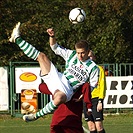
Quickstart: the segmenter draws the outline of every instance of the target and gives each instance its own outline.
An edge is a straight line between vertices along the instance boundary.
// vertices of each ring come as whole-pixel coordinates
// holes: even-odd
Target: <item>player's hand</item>
[[[97,106],[97,112],[100,112],[103,108],[102,103],[98,103]]]
[[[92,114],[92,109],[88,109],[87,114],[90,115]]]
[[[73,100],[76,102],[78,102],[82,100],[83,99],[83,95],[82,93],[78,99],[74,98]]]
[[[48,30],[47,28],[47,34],[48,32],[49,36],[53,37],[55,34],[53,28],[49,28]]]

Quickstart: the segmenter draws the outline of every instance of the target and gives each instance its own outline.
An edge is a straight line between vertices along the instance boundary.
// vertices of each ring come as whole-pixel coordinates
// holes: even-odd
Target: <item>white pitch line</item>
[[[83,126],[82,126],[84,131],[87,133],[90,133],[90,131]]]
[[[33,125],[20,125],[24,128],[35,127],[48,127],[50,125],[35,125],[37,126]],[[21,126],[18,125],[16,126],[0,126],[0,128],[12,128],[16,127],[16,128]]]

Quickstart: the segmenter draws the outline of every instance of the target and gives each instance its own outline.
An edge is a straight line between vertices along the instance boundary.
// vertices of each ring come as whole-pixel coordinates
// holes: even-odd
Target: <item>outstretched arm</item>
[[[49,35],[49,42],[51,46],[55,44],[56,44],[55,34],[53,28],[49,28],[48,30],[47,28],[47,32]]]

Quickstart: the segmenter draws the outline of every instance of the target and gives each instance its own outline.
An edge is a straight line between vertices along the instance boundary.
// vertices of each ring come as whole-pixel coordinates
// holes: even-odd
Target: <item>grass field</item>
[[[13,118],[7,115],[4,115],[0,114],[0,133],[47,133],[51,132],[49,131],[51,119],[51,115],[47,115],[46,117],[38,119],[37,121],[27,123],[25,122],[20,118]],[[104,122],[104,126],[106,131],[106,133],[133,133],[133,113],[131,113],[129,114],[112,115],[108,115],[103,118],[105,118]],[[87,125],[85,121],[83,119],[83,125],[86,129],[87,127]]]

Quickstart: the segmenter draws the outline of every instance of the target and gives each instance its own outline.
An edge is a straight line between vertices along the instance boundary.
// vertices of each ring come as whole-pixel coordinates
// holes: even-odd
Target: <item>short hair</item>
[[[75,49],[84,48],[86,50],[90,50],[90,44],[85,40],[81,40],[75,44]]]
[[[90,49],[89,55],[91,59],[95,61],[96,59],[96,57],[93,51],[91,50]]]

